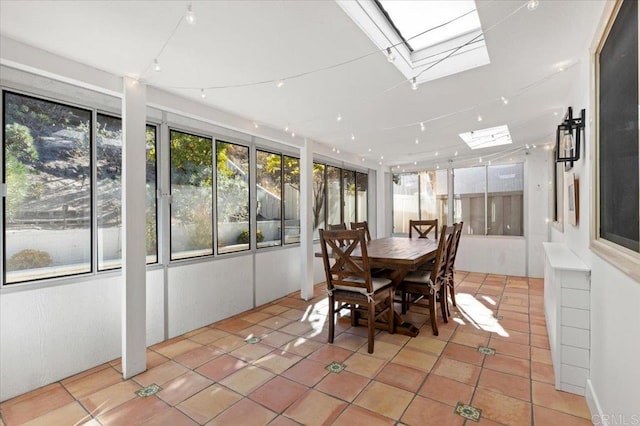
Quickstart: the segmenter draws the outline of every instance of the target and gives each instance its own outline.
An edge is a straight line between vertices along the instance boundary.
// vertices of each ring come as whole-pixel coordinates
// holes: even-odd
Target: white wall
[[[580,66],[580,77],[575,82],[573,89],[573,110],[587,109],[587,125],[585,131],[585,148],[580,161],[576,163],[572,171],[580,180],[579,194],[580,210],[579,224],[575,227],[565,222],[563,233],[553,228],[551,233],[553,242],[563,242],[591,268],[591,310],[590,314],[591,334],[590,375],[586,398],[593,415],[621,416],[616,419],[620,425],[623,418],[629,425],[635,415],[636,423],[640,417],[640,369],[637,364],[640,359],[640,283],[628,276],[589,249],[591,223],[596,219],[591,215],[595,192],[592,186],[593,159],[591,152],[594,141],[592,131],[595,102],[590,89],[595,85],[590,65],[590,56],[585,51]],[[565,219],[567,213],[565,200]],[[595,40],[599,37],[596,30]]]
[[[256,271],[269,271],[269,273],[256,274],[255,279],[256,286],[255,295],[255,304],[260,305],[284,296],[301,288],[301,265],[299,261],[291,261],[300,257],[300,250],[298,246],[281,250],[271,250],[258,253],[255,258],[255,265]]]
[[[462,235],[456,259],[456,270],[523,276],[526,276],[526,238],[520,237],[484,236],[486,237]]]

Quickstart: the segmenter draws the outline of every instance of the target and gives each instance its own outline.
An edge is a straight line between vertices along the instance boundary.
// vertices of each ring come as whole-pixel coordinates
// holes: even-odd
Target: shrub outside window
[[[284,168],[284,235],[285,244],[300,243],[300,160],[297,158],[286,156],[283,156]]]
[[[4,182],[7,188],[7,195],[3,202],[4,216],[4,283],[12,283],[92,272],[91,226],[92,209],[91,204],[92,178],[91,169],[91,145],[92,111],[9,92],[4,92],[3,100]],[[64,250],[59,249],[64,241]]]
[[[218,254],[249,250],[250,246],[249,203],[249,147],[224,142],[216,141],[217,188],[217,246]]]

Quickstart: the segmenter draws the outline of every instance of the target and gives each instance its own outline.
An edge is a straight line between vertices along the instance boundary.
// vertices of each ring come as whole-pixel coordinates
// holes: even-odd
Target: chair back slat
[[[433,229],[435,232],[435,239],[438,240],[438,219],[431,220],[409,220],[409,237],[412,238],[413,236],[413,231],[417,232],[417,238],[429,238],[428,235]]]
[[[327,227],[328,230],[346,230],[346,224],[344,223],[340,223],[338,224],[329,224]]]
[[[367,241],[371,241],[371,237],[367,221],[362,221],[364,222],[352,222],[351,221],[350,226],[352,230],[359,229],[363,229],[365,232],[366,239]]]
[[[373,292],[373,287],[372,283],[366,244],[364,230],[326,230],[320,229],[319,232],[327,285],[328,291],[333,291],[336,286],[363,288],[369,293]],[[360,254],[357,259],[352,258],[352,253],[359,248]],[[335,261],[331,266],[331,260]]]
[[[441,232],[441,237],[439,240],[438,247],[434,261],[433,267],[431,270],[431,280],[434,284],[439,281],[439,282],[443,283],[447,269],[447,256],[450,249],[454,233],[454,227],[443,225]]]
[[[450,248],[449,253],[447,256],[446,265],[446,274],[453,274],[454,270],[455,259],[456,257],[463,226],[462,220],[460,223],[454,224],[453,237]]]

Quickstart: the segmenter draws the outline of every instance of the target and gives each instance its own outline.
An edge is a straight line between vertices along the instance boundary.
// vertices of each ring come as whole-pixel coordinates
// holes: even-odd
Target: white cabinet
[[[545,254],[544,300],[546,321],[550,343],[555,377],[555,388],[561,390],[581,395],[585,395],[586,381],[589,377],[590,347],[590,269],[570,250],[563,243],[543,243]]]

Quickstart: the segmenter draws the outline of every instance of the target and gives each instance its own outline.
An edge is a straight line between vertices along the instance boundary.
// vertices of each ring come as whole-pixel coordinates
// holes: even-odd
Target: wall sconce
[[[581,109],[581,114],[579,118],[574,118],[572,107],[569,107],[563,121],[557,128],[556,135],[556,162],[569,163],[569,168],[573,167],[573,163],[580,159],[580,145],[581,135],[585,125],[585,109]]]

